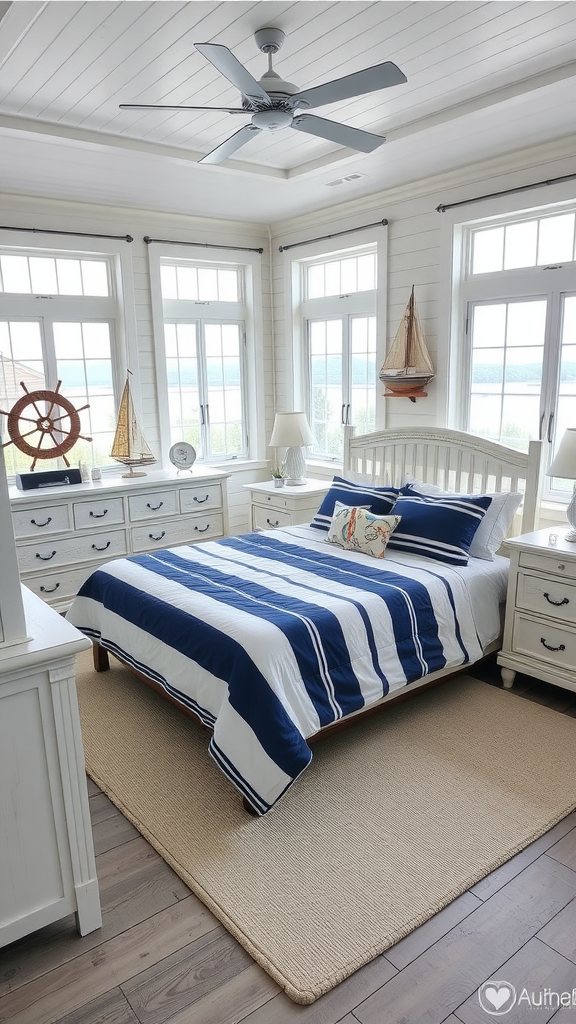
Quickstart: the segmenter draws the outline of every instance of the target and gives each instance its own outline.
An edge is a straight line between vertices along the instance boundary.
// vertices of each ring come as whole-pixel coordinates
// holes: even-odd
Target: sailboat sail
[[[126,381],[119,408],[117,426],[111,450],[111,457],[125,465],[130,467],[130,473],[126,476],[146,475],[143,473],[135,473],[133,468],[152,464],[157,462],[145,439],[136,417],[130,391],[129,376]]]
[[[421,391],[435,376],[434,369],[426,346],[416,310],[414,298],[414,286],[393,343],[379,374],[379,378],[387,387],[391,393],[404,394],[410,391]]]

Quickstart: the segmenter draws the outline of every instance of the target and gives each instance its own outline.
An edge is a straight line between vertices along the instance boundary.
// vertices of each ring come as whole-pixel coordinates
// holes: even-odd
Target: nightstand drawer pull
[[[200,498],[196,496],[193,497],[193,501],[197,503],[203,503],[209,500],[210,495],[206,494],[204,498]]]
[[[41,585],[39,590],[43,593],[51,593],[55,591],[59,588],[60,584],[58,581],[52,588],[48,588]]]
[[[50,555],[44,556],[38,553],[36,553],[36,558],[43,560],[49,560],[53,558],[57,553],[55,549]]]
[[[561,652],[566,649],[564,644],[560,644],[558,647],[554,647],[546,643],[545,639],[541,637],[541,644],[548,650],[554,652]]]
[[[546,600],[552,605],[558,607],[569,604],[569,599],[566,597],[559,601],[552,600],[547,592],[544,592],[543,595]]]
[[[100,547],[94,544],[92,544],[92,549],[96,550],[97,551],[105,551],[110,545],[111,541],[109,540],[104,546]]]
[[[564,571],[566,567],[565,568],[565,564],[561,563],[562,564],[558,564],[558,570],[560,571]]]
[[[95,513],[92,509],[89,513],[89,516],[95,518],[101,518],[105,516],[108,512],[108,509],[104,509],[101,513]]]
[[[201,527],[195,526],[194,529],[195,531],[203,533],[209,530],[210,528],[210,524],[208,524],[203,528],[199,528]]]
[[[150,510],[155,511],[159,510],[163,505],[165,503],[161,500],[159,504],[154,506],[147,502],[147,506]]]
[[[49,517],[43,522],[41,523],[33,519],[31,519],[31,524],[36,526],[37,527],[41,528],[46,526],[49,525],[53,518]]]
[[[281,523],[277,520],[273,522],[268,518],[267,517],[266,521],[269,526],[273,528],[277,528],[280,524]]]
[[[148,535],[151,540],[157,541],[162,540],[165,535],[166,531],[162,531],[158,536],[151,534]]]

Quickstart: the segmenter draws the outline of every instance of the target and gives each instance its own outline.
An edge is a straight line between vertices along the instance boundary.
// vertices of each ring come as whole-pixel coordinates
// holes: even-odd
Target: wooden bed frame
[[[354,474],[379,485],[402,486],[408,477],[435,484],[446,490],[467,494],[522,491],[525,497],[520,508],[521,522],[518,533],[530,532],[536,528],[541,489],[541,469],[542,441],[530,441],[527,453],[514,450],[487,439],[447,428],[422,428],[409,427],[385,430],[363,435],[355,435],[353,428],[345,428],[343,475]],[[322,729],[306,742],[311,744],[351,724],[359,718],[373,714],[384,706],[404,700],[446,678],[465,672],[465,666],[436,671],[383,698],[376,703]],[[108,651],[93,642],[94,668],[99,672],[109,669]],[[141,679],[171,701],[163,689],[143,675],[126,666]],[[501,648],[501,637],[484,649],[483,658]],[[198,720],[193,712],[187,712],[178,704],[178,708]],[[246,809],[255,813],[245,799]]]

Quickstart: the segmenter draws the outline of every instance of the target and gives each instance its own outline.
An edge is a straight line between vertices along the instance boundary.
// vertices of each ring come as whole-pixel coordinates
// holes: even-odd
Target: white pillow
[[[488,494],[492,501],[481,522],[473,538],[469,552],[470,556],[486,560],[493,561],[496,553],[507,535],[515,513],[521,503],[523,496],[521,492],[497,492]],[[419,493],[426,495],[446,495],[452,493],[443,490],[437,486],[412,478],[406,478],[406,485]]]

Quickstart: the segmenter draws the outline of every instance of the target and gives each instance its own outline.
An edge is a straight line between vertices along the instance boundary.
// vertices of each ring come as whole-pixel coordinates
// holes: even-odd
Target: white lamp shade
[[[553,477],[576,480],[576,427],[566,430],[555,456],[546,474]]]
[[[305,412],[285,412],[276,414],[269,446],[277,448],[284,448],[306,446],[312,444],[314,440]]]

